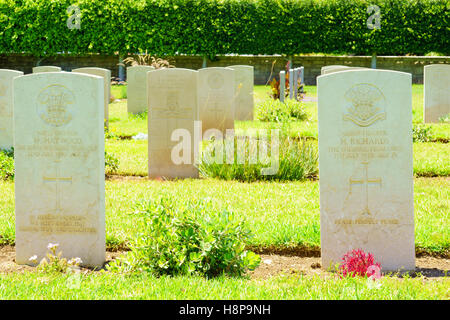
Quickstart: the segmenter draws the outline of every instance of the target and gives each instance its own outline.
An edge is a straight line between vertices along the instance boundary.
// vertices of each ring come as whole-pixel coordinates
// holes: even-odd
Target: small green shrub
[[[117,157],[113,154],[109,153],[105,151],[105,174],[113,174],[117,172],[119,168],[119,163],[120,163]]]
[[[14,150],[12,149],[10,150],[0,150],[0,179],[3,180],[14,180]]]
[[[128,118],[134,120],[143,120],[147,119],[148,115],[148,111],[144,111],[135,114],[131,113],[128,113]]]
[[[450,113],[446,114],[446,115],[439,118],[439,122],[442,123],[450,124]]]
[[[212,178],[217,178],[227,180],[235,180],[247,182],[261,181],[262,180],[290,181],[310,179],[316,177],[318,172],[318,155],[317,150],[314,145],[303,140],[288,138],[281,138],[278,147],[278,156],[272,153],[268,154],[268,159],[261,159],[258,152],[265,143],[267,150],[272,150],[272,145],[276,140],[268,139],[263,141],[250,137],[245,140],[242,149],[246,150],[244,159],[238,160],[238,153],[237,140],[243,138],[235,138],[233,163],[227,163],[226,159],[227,153],[221,140],[208,142],[202,153],[202,161],[199,166],[199,170],[202,176]],[[216,152],[219,148],[223,148],[223,161],[219,162],[216,158]],[[273,167],[277,161],[278,167],[270,174],[263,174],[263,170]],[[257,157],[256,162],[254,157]]]
[[[426,126],[422,124],[414,124],[413,127],[413,142],[428,142],[432,141],[433,138],[431,132],[432,127],[430,126]]]
[[[201,201],[182,204],[169,198],[163,198],[159,201],[147,202],[141,202],[137,204],[133,217],[137,234],[133,236],[130,245],[131,251],[110,264],[107,268],[114,272],[150,272],[156,275],[197,275],[212,277],[221,275],[240,276],[244,274],[247,269],[253,270],[260,262],[260,257],[250,251],[245,250],[246,243],[250,236],[250,231],[246,229],[242,220],[237,220],[233,214],[225,210],[219,213],[212,210],[210,202]]]
[[[286,99],[284,103],[279,100],[267,100],[258,104],[255,109],[255,115],[256,119],[266,122],[282,122],[301,121],[307,119],[307,114],[304,107],[302,103],[292,99]]]

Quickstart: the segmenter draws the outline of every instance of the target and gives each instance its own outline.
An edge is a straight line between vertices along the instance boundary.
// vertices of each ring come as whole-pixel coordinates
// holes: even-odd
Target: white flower
[[[52,250],[58,248],[59,246],[59,245],[58,243],[54,243],[56,244],[49,243],[47,247],[48,250]]]
[[[33,255],[33,256],[29,258],[29,261],[35,263],[37,263],[37,255]]]
[[[69,264],[78,266],[79,265],[82,263],[82,259],[78,257],[74,258],[72,258],[69,262]]]

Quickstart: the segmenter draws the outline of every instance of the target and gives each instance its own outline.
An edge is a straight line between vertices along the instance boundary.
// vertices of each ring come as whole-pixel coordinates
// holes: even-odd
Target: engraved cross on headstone
[[[354,179],[350,178],[349,180],[350,186],[350,193],[351,191],[352,185],[363,185],[365,188],[365,205],[364,212],[361,213],[364,214],[371,215],[370,211],[368,207],[369,187],[370,184],[375,184],[381,186],[382,180],[381,178],[369,178],[368,175],[368,162],[364,161],[362,164],[364,168],[364,177],[359,179]]]
[[[59,174],[59,160],[57,160],[56,162],[55,160],[56,166],[56,176],[52,177],[48,177],[44,176],[43,179],[44,183],[55,182],[56,186],[55,185],[56,191],[56,204],[55,213],[57,214],[61,212],[60,202],[59,195],[59,191],[60,183],[72,183],[72,177],[60,177]]]
[[[222,119],[223,118],[223,114],[224,110],[223,109],[218,107],[218,103],[219,102],[215,101],[213,106],[214,107],[209,109],[214,115],[215,122],[216,121],[218,121]]]

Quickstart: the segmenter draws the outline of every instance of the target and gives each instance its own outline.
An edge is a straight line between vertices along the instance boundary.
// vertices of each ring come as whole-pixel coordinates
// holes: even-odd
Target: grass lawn
[[[133,116],[126,113],[126,100],[110,103],[110,131],[105,148],[121,161],[115,178],[106,181],[106,223],[107,245],[110,249],[126,246],[136,233],[132,215],[135,202],[156,200],[169,194],[173,202],[180,206],[188,201],[202,199],[210,201],[214,210],[231,210],[244,219],[254,235],[248,244],[259,249],[275,248],[320,249],[319,198],[319,181],[271,182],[260,182],[248,183],[210,179],[190,179],[174,181],[156,181],[132,176],[147,176],[147,141],[136,141],[129,138],[138,133],[147,133],[147,114]],[[103,299],[126,298],[169,299],[448,299],[450,279],[446,277],[428,282],[422,278],[402,278],[384,277],[376,288],[365,279],[338,279],[332,276],[325,280],[318,276],[289,275],[272,277],[268,279],[230,278],[207,279],[195,277],[166,277],[156,278],[148,274],[130,275],[118,275],[107,273],[92,273],[82,274],[80,288],[66,289],[71,276],[66,274],[51,275],[34,272],[0,274],[0,299]],[[416,247],[417,251],[449,256],[450,247],[450,144],[435,142],[414,143],[414,196]],[[13,244],[15,236],[14,195],[14,182],[0,180],[0,244]],[[309,117],[308,121],[292,123],[288,129],[290,134],[317,138],[317,92],[315,86],[307,86],[305,107]],[[413,85],[413,123],[422,123],[423,85]],[[236,122],[237,133],[252,128],[277,127],[278,123]],[[450,124],[432,124],[432,133],[434,137],[450,139]],[[267,99],[269,88],[264,86],[255,86],[255,105]],[[126,98],[126,86],[114,86],[111,93],[118,99]],[[317,148],[317,140],[312,140],[313,145]]]
[[[67,284],[72,281],[71,275],[48,276],[35,273],[23,274],[0,275],[0,299],[86,299],[90,300],[105,299],[221,299],[278,299],[282,300],[303,299],[382,299],[390,300],[405,299],[450,299],[448,289],[450,282],[448,277],[438,281],[428,281],[424,282],[423,278],[409,278],[400,280],[389,277],[382,278],[376,287],[371,280],[351,278],[342,280],[332,277],[326,280],[319,277],[295,276],[279,276],[264,280],[250,280],[243,278],[229,278],[207,279],[195,277],[166,277],[156,278],[147,274],[131,275],[101,274],[81,275],[79,288],[68,289]]]

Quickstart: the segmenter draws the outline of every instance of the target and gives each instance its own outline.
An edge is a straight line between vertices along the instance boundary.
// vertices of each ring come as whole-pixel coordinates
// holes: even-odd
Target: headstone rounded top
[[[254,67],[250,65],[230,65],[232,66],[228,66],[228,68],[232,68],[233,69],[237,68],[246,69],[254,69]]]
[[[352,74],[356,76],[359,76],[363,78],[367,76],[367,74],[371,74],[374,76],[377,74],[389,74],[394,75],[392,74],[402,75],[410,77],[413,77],[410,73],[398,71],[390,70],[379,69],[361,68],[349,68],[348,70],[344,70],[337,72],[330,73],[319,75],[317,78],[318,82],[321,79],[337,77],[346,77],[349,75],[347,74]]]
[[[7,69],[0,69],[0,74],[17,74],[18,76],[23,75],[23,72],[22,71]]]
[[[61,72],[61,68],[57,66],[35,66],[37,67],[33,67],[32,70],[33,73],[48,72]]]
[[[450,71],[450,64],[429,64],[431,65],[427,65],[423,68],[427,70],[432,69],[449,69]]]
[[[144,65],[135,65],[133,66],[128,66],[127,69],[128,70],[145,69],[154,70],[156,69],[152,66]]]

